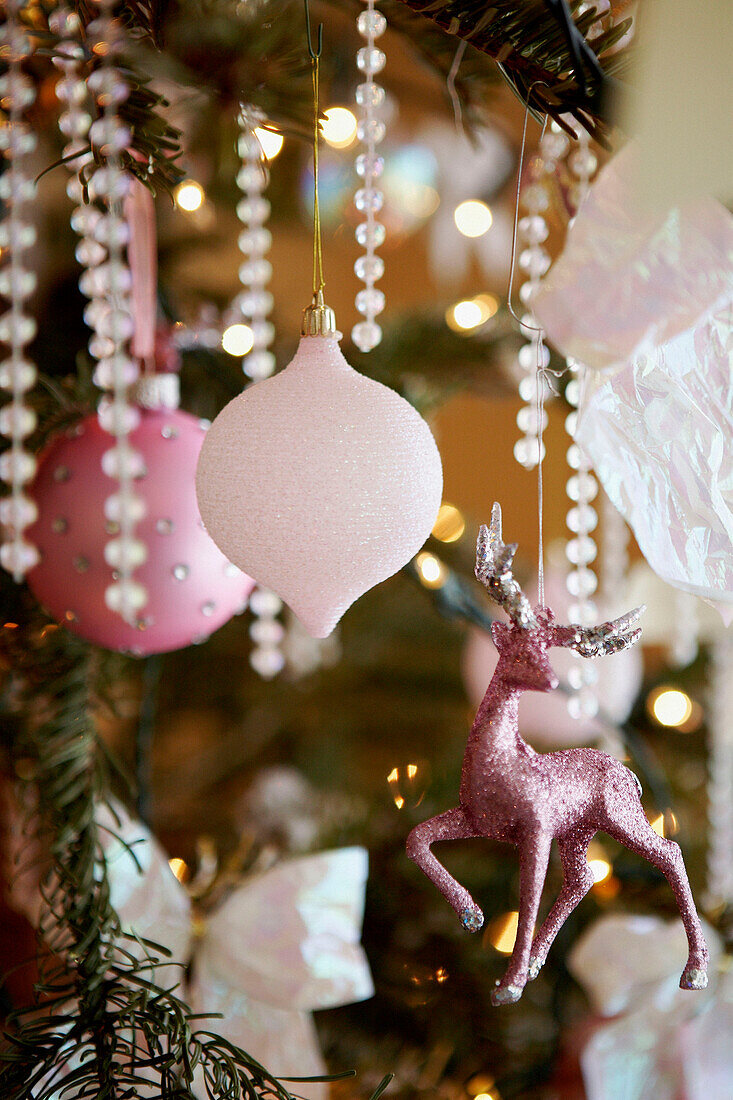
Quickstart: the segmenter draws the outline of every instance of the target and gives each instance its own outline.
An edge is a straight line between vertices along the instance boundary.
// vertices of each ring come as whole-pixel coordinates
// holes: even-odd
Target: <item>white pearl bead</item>
[[[132,571],[144,563],[147,557],[147,548],[142,541],[132,538],[119,538],[109,541],[104,548],[104,559],[114,569]]]
[[[38,516],[38,508],[34,501],[28,497],[21,495],[17,497],[13,496],[3,498],[0,502],[0,522],[6,527],[16,530],[21,530],[35,522]]]
[[[246,356],[243,362],[243,369],[246,375],[256,381],[268,377],[273,373],[276,363],[275,357],[273,353],[264,349],[259,349]]]
[[[136,479],[145,476],[146,472],[145,462],[142,456],[125,444],[120,444],[104,452],[102,459],[102,470],[108,476],[119,480],[126,478]]]
[[[362,48],[357,52],[356,59],[357,66],[359,70],[367,74],[375,74],[379,72],[383,69],[386,62],[386,58],[384,53],[376,47],[367,46]]]
[[[36,240],[36,228],[31,224],[25,223],[15,219],[3,221],[0,225],[0,248],[10,248],[12,252],[20,252],[32,247]]]
[[[109,609],[126,616],[142,609],[147,602],[147,590],[137,582],[129,580],[124,580],[108,586],[105,592],[105,601]]]
[[[25,300],[33,293],[37,284],[37,278],[35,272],[9,265],[0,271],[0,293],[6,297],[12,297],[16,300]]]
[[[0,478],[8,484],[24,484],[32,480],[36,471],[36,459],[34,455],[22,450],[9,449],[0,456]]]
[[[597,577],[593,571],[585,567],[581,567],[570,573],[566,579],[566,586],[570,594],[576,597],[583,597],[592,595],[596,591],[597,585]]]
[[[0,432],[6,436],[18,439],[25,438],[32,433],[38,421],[35,413],[32,409],[12,403],[0,409]]]
[[[37,369],[33,363],[24,359],[7,359],[0,364],[0,388],[24,394],[34,386],[37,378]]]
[[[597,549],[595,541],[587,536],[581,536],[568,542],[566,548],[566,554],[569,561],[575,565],[587,565],[596,559]]]
[[[22,540],[14,540],[13,542],[7,543],[0,547],[0,563],[7,571],[15,576],[23,576],[39,562],[40,556],[36,547]]]
[[[131,492],[117,492],[106,498],[104,505],[104,515],[110,522],[119,523],[126,519],[132,524],[136,524],[142,520],[146,513],[146,505],[143,498]]]
[[[374,287],[370,287],[357,293],[355,303],[358,312],[372,317],[382,312],[385,307],[385,296],[382,291]]]
[[[280,613],[283,605],[281,599],[273,592],[267,589],[257,587],[253,591],[250,597],[249,604],[252,613],[258,616],[266,617],[273,617]]]
[[[357,85],[355,92],[355,99],[358,106],[378,109],[384,103],[385,97],[385,92],[384,87],[371,81]]]
[[[386,19],[382,13],[376,10],[366,10],[361,12],[357,18],[357,28],[362,37],[367,38],[376,38],[380,37],[385,33],[387,25]]]
[[[355,231],[355,237],[358,244],[363,247],[375,248],[380,246],[384,242],[386,235],[386,231],[384,225],[378,222],[365,222],[358,225]]]
[[[364,321],[356,324],[352,329],[352,339],[355,344],[363,353],[367,353],[380,343],[382,338],[382,330],[380,326],[372,321]]]
[[[35,320],[28,316],[9,312],[0,317],[0,340],[16,347],[22,346],[28,343],[34,338],[37,328]]]
[[[576,502],[581,501],[591,501],[596,497],[598,485],[595,478],[589,473],[578,473],[570,478],[567,483],[566,488],[567,494],[570,499]]]
[[[260,646],[267,647],[274,647],[281,643],[284,637],[285,632],[281,623],[275,619],[257,619],[252,622],[249,629],[249,633],[252,640]]]
[[[575,533],[593,531],[597,525],[598,517],[595,509],[591,506],[587,504],[581,504],[569,510],[566,519],[566,523],[569,529]]]
[[[113,398],[101,398],[98,409],[98,419],[101,426],[108,432],[117,436],[126,435],[133,431],[140,425],[140,411],[136,406],[130,405],[125,401],[119,401]]]
[[[370,176],[374,179],[378,178],[382,175],[384,167],[384,159],[380,156],[369,152],[360,154],[356,158],[355,166],[357,174],[362,178],[366,178]]]
[[[378,144],[382,142],[386,133],[386,127],[383,121],[375,118],[360,119],[357,125],[357,137],[361,142],[366,143]]]
[[[363,281],[378,281],[382,276],[384,272],[384,263],[380,256],[366,255],[358,258],[354,265],[354,270],[357,277]]]
[[[250,663],[253,669],[264,679],[270,679],[279,673],[283,668],[285,664],[285,659],[280,650],[273,648],[257,648],[252,651],[249,658]]]
[[[382,209],[384,197],[381,191],[368,188],[362,188],[357,190],[354,201],[357,210],[363,213],[370,212],[370,211],[375,213]]]
[[[516,417],[516,422],[521,431],[533,435],[538,433],[538,418],[536,406],[531,405],[526,405],[519,410]],[[548,417],[547,413],[543,408],[540,422],[543,430],[547,427],[548,421]]]

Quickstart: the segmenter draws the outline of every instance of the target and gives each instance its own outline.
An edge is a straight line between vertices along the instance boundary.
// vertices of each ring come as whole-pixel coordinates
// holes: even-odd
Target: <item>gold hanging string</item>
[[[319,24],[317,35],[317,46],[315,50],[312,41],[309,7],[309,0],[304,0],[308,51],[312,62],[312,73],[314,112],[313,143],[314,203],[313,265],[313,296],[311,305],[304,310],[301,331],[302,336],[338,336],[334,312],[325,304],[320,210],[319,203],[319,115],[320,111],[319,94],[320,59],[322,51],[323,25]]]
[[[320,112],[319,95],[320,60],[322,50],[323,24],[319,24],[317,35],[317,47],[314,51],[312,42],[309,5],[308,0],[304,0],[308,49],[312,64],[312,77],[314,112],[313,145],[314,201],[313,275],[313,292],[315,300],[324,288],[321,226],[319,200],[319,143],[320,133],[319,116]]]

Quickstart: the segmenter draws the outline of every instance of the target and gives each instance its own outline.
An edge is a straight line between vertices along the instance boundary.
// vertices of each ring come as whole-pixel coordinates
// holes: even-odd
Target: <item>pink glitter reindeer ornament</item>
[[[474,721],[464,755],[459,805],[415,827],[408,837],[407,852],[450,903],[467,931],[478,931],[483,926],[484,915],[467,890],[454,879],[430,851],[436,841],[484,837],[516,844],[520,859],[520,899],[517,937],[508,969],[491,996],[494,1004],[513,1003],[520,998],[525,984],[538,973],[561,926],[594,883],[586,857],[589,842],[598,830],[603,831],[659,868],[672,886],[688,939],[689,955],[679,985],[686,990],[706,987],[708,952],[693,900],[679,845],[654,833],[643,811],[638,778],[614,757],[586,747],[538,755],[518,732],[518,701],[525,690],[551,691],[559,684],[545,651],[551,647],[570,647],[586,658],[614,653],[637,642],[642,630],[633,628],[644,607],[596,627],[558,626],[549,607],[532,608],[510,571],[517,545],[502,542],[500,505],[494,503],[490,529],[482,526],[478,535],[476,576],[512,619],[510,624],[494,622],[491,635],[500,655],[496,670]],[[553,838],[557,838],[564,876],[562,891],[537,934],[533,936]]]

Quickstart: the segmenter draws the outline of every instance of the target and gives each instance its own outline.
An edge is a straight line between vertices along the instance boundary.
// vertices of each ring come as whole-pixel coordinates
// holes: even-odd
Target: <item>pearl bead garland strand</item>
[[[271,246],[271,235],[265,224],[270,214],[270,204],[263,194],[269,178],[266,159],[254,129],[263,122],[262,116],[252,108],[243,106],[238,115],[238,152],[242,163],[236,179],[243,196],[237,206],[237,215],[243,226],[237,242],[244,259],[238,271],[242,289],[233,302],[227,323],[246,323],[252,329],[253,343],[252,349],[243,359],[243,370],[248,377],[255,381],[271,376],[275,368],[275,358],[269,347],[274,338],[275,330],[268,317],[273,305],[272,295],[266,288],[272,274],[272,266],[265,257]]]
[[[383,206],[383,193],[374,184],[383,173],[383,158],[377,155],[376,148],[385,137],[385,123],[377,116],[385,98],[384,89],[374,81],[374,76],[382,70],[385,64],[385,55],[374,43],[386,31],[386,18],[374,6],[374,0],[367,0],[365,9],[357,17],[357,29],[367,43],[357,51],[357,66],[364,75],[364,81],[357,86],[355,96],[360,112],[356,133],[365,150],[356,159],[356,171],[362,182],[355,195],[355,207],[366,219],[357,226],[355,233],[357,242],[366,252],[356,260],[354,267],[357,277],[365,283],[365,288],[357,293],[355,302],[357,310],[365,318],[352,327],[352,338],[356,346],[365,353],[377,346],[382,340],[382,329],[375,319],[384,310],[385,296],[375,285],[384,273],[384,261],[374,252],[385,240],[385,227],[374,217]]]
[[[122,167],[121,152],[130,144],[131,134],[118,115],[118,105],[126,100],[130,91],[115,61],[123,49],[123,31],[113,14],[114,0],[101,0],[99,17],[87,28],[91,41],[104,46],[102,66],[89,77],[88,85],[102,113],[88,130],[91,142],[106,160],[91,176],[90,193],[103,210],[83,217],[79,206],[74,213],[85,235],[77,250],[77,257],[87,269],[79,282],[83,292],[91,298],[84,317],[94,332],[88,348],[97,362],[94,378],[96,384],[109,392],[99,402],[98,416],[101,427],[112,435],[116,443],[102,457],[103,472],[117,481],[117,489],[105,501],[105,514],[114,537],[105,545],[104,558],[113,570],[113,581],[104,592],[107,605],[134,626],[147,600],[147,591],[132,575],[148,556],[144,542],[134,537],[135,527],[144,514],[144,502],[133,490],[134,479],[145,475],[144,458],[130,446],[128,435],[139,425],[139,410],[128,402],[128,389],[138,378],[139,366],[127,351],[134,325],[130,299],[131,277],[123,252],[130,233],[122,213],[122,203],[131,188],[131,179]]]
[[[273,296],[267,288],[273,269],[265,256],[271,245],[271,234],[265,225],[270,213],[270,204],[263,194],[269,179],[266,158],[255,130],[265,120],[259,111],[249,106],[242,106],[238,116],[238,152],[242,163],[236,180],[243,195],[237,206],[237,215],[243,226],[238,241],[244,259],[238,271],[242,289],[232,304],[230,323],[243,322],[251,328],[253,340],[252,350],[243,358],[243,371],[253,382],[269,377],[275,370],[275,356],[269,349],[276,332],[268,317],[273,305]],[[254,618],[248,631],[255,645],[249,657],[250,665],[264,679],[271,679],[283,669],[286,660],[280,647],[286,631],[277,617],[282,610],[282,602],[276,594],[265,588],[257,587],[250,597],[249,606]]]
[[[249,660],[252,667],[263,679],[269,680],[281,672],[285,664],[285,657],[281,648],[285,633],[285,629],[277,617],[281,613],[283,606],[282,601],[274,592],[262,587],[257,587],[250,596],[249,605],[255,618],[250,627],[249,632],[255,646],[250,655]]]
[[[518,265],[525,277],[518,294],[526,310],[520,320],[520,330],[526,341],[518,352],[518,364],[523,376],[519,383],[519,395],[524,403],[517,414],[517,425],[524,435],[514,445],[514,458],[525,469],[532,470],[545,455],[545,444],[540,442],[541,433],[546,428],[548,420],[542,401],[538,411],[538,388],[542,387],[542,398],[547,397],[551,391],[537,371],[548,367],[550,359],[549,352],[543,341],[544,335],[531,310],[531,301],[551,263],[550,255],[543,246],[549,231],[544,214],[550,203],[544,180],[555,168],[556,161],[567,149],[568,139],[553,123],[542,137],[540,144],[540,177],[524,189],[520,196],[520,207],[524,212],[518,223]]]
[[[566,490],[572,504],[565,520],[572,535],[566,545],[566,555],[571,567],[565,584],[576,602],[569,608],[570,620],[581,625],[591,625],[598,620],[598,607],[592,599],[598,584],[596,573],[590,567],[597,555],[597,546],[592,534],[598,523],[597,513],[591,505],[599,489],[587,456],[574,440],[567,450],[567,462],[573,472],[567,483]],[[579,658],[568,679],[575,693],[568,698],[568,713],[575,719],[591,719],[598,713],[599,703],[595,687],[598,676],[595,666]],[[568,164],[575,178],[571,198],[577,212],[588,191],[590,179],[597,167],[597,160],[589,147],[589,135],[581,128],[577,148],[569,155]],[[573,409],[566,419],[566,430],[574,438],[586,370],[585,365],[568,357],[567,364],[571,377],[566,388],[566,398]]]
[[[36,137],[23,117],[25,110],[35,101],[35,90],[31,80],[22,72],[22,61],[30,52],[29,40],[19,17],[25,0],[6,0],[6,19],[1,39],[7,51],[7,68],[0,80],[0,98],[9,105],[6,125],[0,129],[0,147],[9,165],[0,178],[0,198],[5,203],[6,214],[0,227],[0,247],[9,251],[9,261],[0,273],[0,294],[10,302],[10,309],[0,316],[0,340],[9,347],[9,355],[0,365],[0,386],[11,394],[11,399],[0,411],[0,432],[10,440],[10,447],[0,458],[0,478],[10,487],[10,494],[0,501],[0,522],[4,529],[4,539],[0,551],[0,562],[18,583],[39,560],[38,550],[24,538],[23,531],[37,519],[36,505],[24,492],[25,485],[33,478],[36,468],[36,457],[24,448],[24,442],[36,426],[35,412],[25,404],[25,396],[36,382],[36,366],[26,358],[25,349],[36,333],[36,322],[25,310],[25,302],[36,289],[36,274],[24,266],[23,253],[35,243],[36,230],[27,217],[25,208],[36,192],[29,160],[37,146]]]

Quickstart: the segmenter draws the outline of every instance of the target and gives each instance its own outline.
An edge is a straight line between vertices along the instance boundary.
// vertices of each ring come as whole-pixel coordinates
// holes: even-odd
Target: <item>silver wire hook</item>
[[[313,61],[318,60],[322,54],[323,42],[323,23],[319,24],[317,32],[317,51],[314,51],[312,43],[311,27],[309,5],[309,0],[304,0],[306,27],[308,50],[310,56]]]

